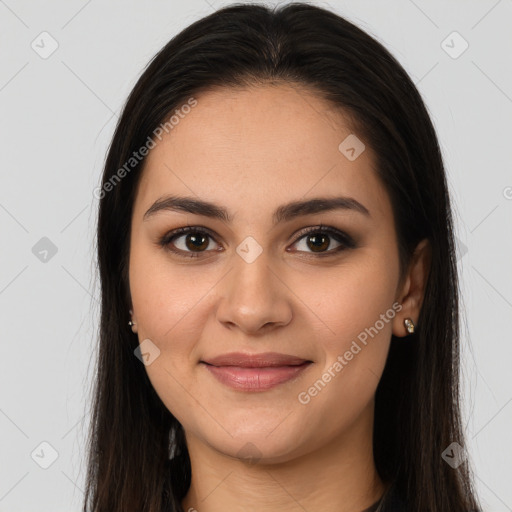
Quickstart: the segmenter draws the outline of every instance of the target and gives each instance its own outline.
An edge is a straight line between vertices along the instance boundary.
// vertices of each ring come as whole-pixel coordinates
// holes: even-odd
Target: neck
[[[321,510],[325,512],[363,512],[381,498],[385,488],[375,468],[372,447],[373,407],[370,414],[363,415],[349,430],[325,443],[319,448],[296,457],[290,457],[286,462],[272,463],[261,460],[254,464],[228,456],[211,447],[195,436],[187,432],[187,442],[192,470],[192,476],[190,488],[182,503],[185,512],[220,512],[225,510],[251,512],[295,512],[307,510]]]

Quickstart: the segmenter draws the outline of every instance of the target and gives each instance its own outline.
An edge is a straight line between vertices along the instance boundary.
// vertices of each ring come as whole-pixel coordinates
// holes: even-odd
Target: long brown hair
[[[412,511],[457,512],[479,509],[467,460],[455,469],[444,461],[441,454],[453,441],[465,449],[459,408],[459,314],[458,281],[451,208],[442,158],[436,134],[421,96],[400,63],[377,41],[344,18],[328,10],[303,3],[294,3],[274,9],[261,5],[233,4],[197,21],[175,36],[150,62],[130,94],[116,128],[105,163],[101,188],[94,194],[100,199],[97,232],[97,252],[101,289],[101,313],[92,416],[88,443],[87,478],[83,512],[145,512],[182,511],[181,501],[190,486],[191,468],[182,426],[160,400],[150,382],[142,362],[133,354],[139,343],[128,326],[130,302],[128,280],[129,232],[136,189],[145,158],[132,162],[133,154],[155,136],[155,129],[192,97],[214,87],[241,87],[257,84],[284,82],[306,87],[330,102],[350,120],[353,130],[376,154],[377,171],[391,199],[399,244],[400,268],[404,272],[414,247],[421,239],[428,238],[432,248],[431,268],[417,330],[405,341],[392,338],[388,360],[376,394],[374,441],[374,456],[377,469],[384,482],[392,483]]]

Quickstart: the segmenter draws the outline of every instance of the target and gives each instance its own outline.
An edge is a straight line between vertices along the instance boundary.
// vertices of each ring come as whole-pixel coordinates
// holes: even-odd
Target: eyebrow
[[[295,201],[278,207],[273,214],[273,223],[276,224],[292,220],[297,217],[331,211],[338,209],[356,211],[368,217],[371,217],[369,210],[363,205],[355,199],[348,197],[318,197],[303,201]],[[191,197],[186,197],[169,195],[158,199],[146,212],[143,217],[144,221],[159,212],[166,211],[173,211],[182,212],[200,215],[230,223],[233,221],[233,218],[225,208],[208,201],[198,199]]]

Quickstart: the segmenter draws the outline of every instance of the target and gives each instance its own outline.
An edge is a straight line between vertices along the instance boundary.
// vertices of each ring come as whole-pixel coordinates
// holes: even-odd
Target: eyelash
[[[316,227],[306,229],[301,231],[292,245],[294,245],[307,236],[313,234],[326,234],[332,237],[338,242],[342,244],[338,247],[322,253],[316,253],[312,252],[308,254],[318,257],[322,257],[331,256],[344,250],[357,247],[354,240],[347,234],[337,229],[321,225]],[[200,234],[208,236],[217,243],[215,237],[209,229],[199,226],[189,226],[176,229],[164,235],[159,241],[160,246],[173,253],[186,258],[196,258],[208,251],[203,251],[195,252],[172,248],[171,243],[176,239],[188,233]]]

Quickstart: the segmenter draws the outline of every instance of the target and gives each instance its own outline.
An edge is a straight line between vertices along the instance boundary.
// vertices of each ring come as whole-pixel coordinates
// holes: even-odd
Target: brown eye
[[[325,256],[334,254],[349,248],[355,248],[356,244],[350,236],[334,228],[329,228],[321,226],[316,228],[310,228],[304,232],[302,234],[293,245],[298,247],[298,252],[312,253],[321,256]],[[334,247],[333,245],[334,238]]]
[[[324,234],[317,235],[306,235],[307,244],[309,248],[311,248],[313,252],[321,252],[328,249],[330,241],[329,240],[329,236]]]
[[[187,227],[183,228],[180,228],[165,235],[159,242],[161,246],[173,253],[186,257],[198,257],[209,250],[211,240],[215,241],[214,237],[204,228],[194,227]]]
[[[207,248],[209,244],[209,239],[208,241],[209,236],[204,234],[188,234],[184,235],[181,235],[185,237],[185,244],[187,248],[193,251],[197,250],[201,251]]]
[[[186,226],[167,233],[158,243],[167,250],[179,256],[188,257],[198,257],[212,251],[220,251],[214,248],[217,243],[214,237],[207,228]],[[334,228],[321,226],[314,228],[310,228],[302,232],[302,236],[299,237],[293,245],[299,245],[298,252],[313,254],[320,256],[330,256],[349,248],[355,248],[356,244],[352,238],[345,233]]]

